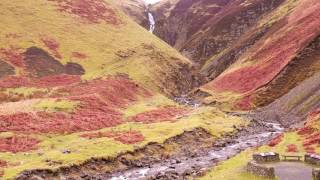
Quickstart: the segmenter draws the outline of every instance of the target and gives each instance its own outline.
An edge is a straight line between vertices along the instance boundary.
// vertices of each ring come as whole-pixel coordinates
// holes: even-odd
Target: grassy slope
[[[56,1],[38,0],[29,1],[21,0],[5,0],[0,2],[1,8],[0,19],[0,48],[15,50],[16,55],[21,55],[27,48],[34,46],[44,49],[54,56],[58,54],[62,57],[57,59],[64,64],[71,61],[82,65],[86,73],[80,77],[84,82],[90,82],[96,78],[102,78],[119,73],[125,73],[136,83],[142,86],[150,92],[151,96],[144,96],[135,93],[135,101],[127,101],[125,95],[120,96],[121,92],[115,93],[113,89],[108,89],[109,84],[98,86],[105,88],[107,92],[111,91],[115,95],[119,94],[119,99],[126,103],[121,107],[110,107],[120,113],[123,120],[121,124],[96,130],[92,132],[137,131],[144,136],[144,140],[134,144],[126,144],[107,137],[92,139],[80,137],[80,135],[89,132],[41,133],[34,131],[26,133],[19,130],[0,132],[0,141],[0,161],[6,161],[6,165],[0,168],[4,179],[11,179],[24,170],[39,168],[55,168],[59,166],[77,163],[81,162],[91,157],[102,156],[114,156],[121,152],[133,150],[134,146],[142,146],[150,142],[162,142],[166,139],[196,127],[203,127],[216,136],[233,131],[234,125],[238,126],[246,124],[243,120],[237,117],[228,116],[216,109],[204,107],[197,109],[188,109],[188,113],[181,116],[168,117],[160,122],[146,124],[137,122],[129,122],[129,117],[156,109],[170,107],[184,108],[160,94],[159,88],[163,88],[163,81],[170,81],[170,77],[175,76],[175,70],[184,64],[188,66],[189,62],[170,47],[131,21],[122,13],[116,10],[114,18],[121,23],[115,24],[103,22],[95,23],[89,22],[76,15],[58,11]],[[99,93],[77,95],[77,91],[69,95],[59,91],[65,87],[29,87],[6,88],[0,88],[6,96],[0,100],[6,102],[1,105],[0,110],[1,115],[13,115],[23,112],[34,116],[37,112],[44,112],[51,113],[64,112],[68,115],[76,115],[79,108],[83,108],[83,102],[73,100],[71,96],[78,96],[91,95],[99,100]],[[31,150],[12,152],[4,149],[4,147],[22,146],[26,148],[23,142],[17,143],[14,137],[26,136],[30,138],[34,138],[40,142]],[[59,44],[54,51],[46,46],[41,39],[48,38]],[[27,73],[23,67],[12,64],[15,68],[19,77],[25,77]],[[0,58],[5,61],[11,61],[2,53]],[[86,56],[75,57],[72,52],[77,52]],[[60,93],[62,99],[51,96],[56,93]],[[23,118],[14,120],[23,123],[28,122]],[[70,154],[63,154],[64,150],[70,150]],[[1,126],[2,130],[6,128],[5,124]],[[109,3],[108,8],[114,9]],[[116,89],[117,85],[109,87]],[[25,124],[26,127],[34,124]],[[70,122],[73,119],[65,119]]]
[[[147,88],[154,88],[154,84],[150,82],[151,77],[153,73],[158,71],[157,66],[161,67],[163,63],[152,60],[147,56],[148,50],[143,47],[143,45],[152,45],[166,56],[165,60],[169,60],[171,56],[177,58],[175,63],[173,59],[169,63],[174,64],[178,62],[183,63],[187,63],[185,59],[174,50],[160,40],[145,31],[118,11],[116,15],[122,22],[120,25],[115,25],[103,23],[93,24],[84,22],[81,18],[58,11],[53,2],[43,0],[29,1],[15,0],[17,1],[6,1],[2,2],[1,25],[0,48],[14,47],[24,49],[34,46],[40,47],[49,50],[40,39],[44,36],[51,38],[58,42],[60,46],[58,50],[62,57],[60,61],[64,63],[71,61],[81,64],[85,69],[87,73],[81,78],[86,79],[91,79],[120,72],[127,73],[132,78],[149,86]],[[136,51],[136,55],[129,57],[124,61],[118,61],[121,59],[115,54],[118,52],[132,50]],[[81,60],[72,57],[72,52],[79,52],[85,54],[88,58]],[[17,38],[8,38],[9,34],[14,34],[18,36]]]

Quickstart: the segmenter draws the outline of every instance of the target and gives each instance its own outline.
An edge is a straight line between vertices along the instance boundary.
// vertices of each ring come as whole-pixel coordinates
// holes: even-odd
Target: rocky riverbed
[[[183,179],[186,177],[195,176],[199,176],[206,172],[209,169],[215,166],[219,162],[226,160],[246,149],[252,147],[256,147],[266,143],[268,141],[284,130],[279,124],[270,122],[268,123],[254,122],[246,128],[242,129],[234,135],[227,136],[217,141],[209,148],[201,150],[195,153],[187,154],[170,158],[154,164],[148,164],[145,166],[132,168],[127,170],[109,174],[101,175],[105,178],[113,180],[124,180],[128,179],[132,180],[155,179]]]

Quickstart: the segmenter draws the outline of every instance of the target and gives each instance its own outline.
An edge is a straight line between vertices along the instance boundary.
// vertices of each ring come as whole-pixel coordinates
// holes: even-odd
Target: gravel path
[[[274,165],[275,171],[276,176],[281,180],[311,180],[312,178],[312,167],[304,164],[305,163],[293,162],[280,162]]]

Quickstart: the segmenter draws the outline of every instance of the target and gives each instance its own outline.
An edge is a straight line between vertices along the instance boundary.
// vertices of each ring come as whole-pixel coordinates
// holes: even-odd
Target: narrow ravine
[[[190,156],[184,156],[172,158],[161,162],[149,165],[146,167],[133,168],[128,170],[111,174],[104,176],[105,178],[113,180],[124,180],[131,179],[129,180],[158,179],[178,179],[182,177],[191,176],[198,176],[202,174],[207,170],[215,166],[219,162],[226,160],[235,155],[248,148],[252,147],[256,147],[264,144],[271,139],[280,133],[284,130],[279,124],[275,123],[259,123],[260,128],[254,128],[258,125],[252,125],[246,129],[242,130],[234,136],[225,138],[215,143],[212,148],[200,152]]]

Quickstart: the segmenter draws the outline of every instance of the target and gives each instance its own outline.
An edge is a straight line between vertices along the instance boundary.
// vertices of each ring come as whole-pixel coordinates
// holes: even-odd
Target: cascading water
[[[148,17],[149,23],[150,29],[149,27],[149,32],[153,33],[153,32],[155,29],[155,21],[154,17],[150,11],[148,11]]]

